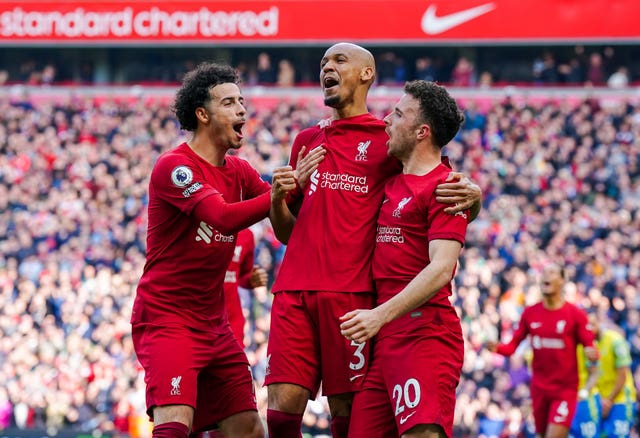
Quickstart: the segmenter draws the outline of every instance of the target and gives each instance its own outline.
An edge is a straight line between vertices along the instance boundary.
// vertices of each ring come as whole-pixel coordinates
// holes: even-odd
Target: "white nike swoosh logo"
[[[532,324],[531,322],[531,328],[534,329],[541,327],[542,323],[537,322],[533,322]]]
[[[416,411],[413,412],[405,417],[401,417],[400,419],[400,423],[401,425],[405,423],[408,419],[416,413]]]
[[[430,5],[425,12],[422,18],[421,27],[424,32],[429,35],[436,35],[447,31],[464,23],[474,19],[491,11],[497,6],[493,3],[489,3],[457,12],[451,14],[438,17],[436,14],[437,5]]]
[[[351,379],[348,379],[352,382],[356,379],[360,377],[362,377],[365,375],[363,374],[357,374],[359,375],[355,375],[349,378]]]

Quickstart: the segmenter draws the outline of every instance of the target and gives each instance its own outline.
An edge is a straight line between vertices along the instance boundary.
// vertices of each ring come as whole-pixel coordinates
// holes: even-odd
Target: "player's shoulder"
[[[604,329],[602,335],[602,339],[608,341],[612,343],[615,343],[625,339],[624,338],[623,335],[616,330],[615,329],[607,328],[608,329]]]
[[[156,161],[152,173],[152,178],[169,174],[171,174],[173,181],[177,178],[181,181],[188,181],[193,175],[193,168],[196,166],[192,156],[189,152],[189,147],[184,143],[161,154]]]

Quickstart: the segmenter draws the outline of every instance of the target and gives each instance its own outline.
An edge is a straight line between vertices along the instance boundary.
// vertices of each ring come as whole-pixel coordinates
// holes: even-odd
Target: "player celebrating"
[[[542,301],[525,309],[511,341],[505,345],[492,341],[487,343],[487,349],[509,357],[528,334],[533,348],[531,391],[536,429],[536,433],[547,438],[562,438],[567,436],[576,409],[578,385],[578,377],[576,347],[582,343],[588,361],[595,362],[598,356],[597,350],[594,346],[594,334],[589,330],[586,313],[563,298],[564,271],[558,264],[552,263],[544,268],[542,275]]]
[[[286,178],[270,193],[269,186],[246,161],[226,154],[229,149],[239,148],[243,142],[242,128],[246,121],[246,112],[236,73],[230,66],[205,63],[188,73],[177,93],[174,108],[182,128],[193,133],[192,139],[159,157],[152,172],[149,187],[149,209],[146,264],[139,283],[131,317],[133,342],[137,356],[145,371],[147,411],[154,424],[153,437],[187,437],[191,429],[195,432],[212,428],[216,424],[227,437],[264,437],[264,431],[257,412],[252,379],[247,358],[229,327],[223,299],[223,283],[226,270],[233,254],[237,232],[267,216],[272,200],[276,201],[295,185],[292,177]]]
[[[269,366],[265,380],[268,390],[268,404],[267,421],[270,435],[279,438],[298,438],[303,414],[309,398],[315,397],[321,382],[323,394],[327,396],[331,415],[331,430],[334,437],[346,437],[353,393],[361,387],[369,362],[368,344],[345,339],[340,332],[340,316],[351,310],[371,308],[373,304],[371,268],[377,213],[382,201],[384,183],[387,178],[400,172],[401,164],[393,157],[387,155],[385,124],[369,113],[366,104],[367,93],[375,78],[374,58],[365,48],[349,43],[339,43],[329,48],[321,60],[320,80],[326,105],[332,108],[332,118],[300,133],[294,141],[291,157],[296,157],[305,146],[312,152],[319,149],[326,151],[324,159],[297,198],[299,207],[297,218],[293,217],[283,200],[272,203],[272,220],[276,234],[281,241],[288,243],[283,262],[273,288],[274,293],[268,351]],[[477,213],[481,193],[477,187],[465,179],[440,188],[443,195],[454,195],[447,201],[458,204],[449,208],[449,212],[463,211],[475,203]],[[278,176],[274,172],[273,186],[278,187]]]
[[[349,433],[351,438],[422,437],[451,437],[455,404],[455,392],[462,369],[464,345],[460,321],[450,301],[452,279],[464,241],[470,211],[462,211],[452,217],[444,212],[444,205],[435,200],[435,187],[446,179],[450,170],[442,161],[441,150],[456,134],[464,119],[455,101],[444,88],[431,82],[415,81],[405,84],[405,93],[391,113],[383,119],[387,125],[389,154],[398,158],[403,164],[403,173],[393,177],[386,183],[383,203],[378,218],[377,235],[372,267],[377,295],[377,307],[371,310],[355,310],[342,317],[341,331],[344,336],[358,343],[366,342],[377,334],[371,367],[362,391],[355,395]]]

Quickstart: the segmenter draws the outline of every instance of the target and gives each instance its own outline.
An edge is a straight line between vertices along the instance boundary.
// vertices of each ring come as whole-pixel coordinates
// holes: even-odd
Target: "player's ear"
[[[202,107],[198,107],[197,109],[196,107],[195,113],[197,118],[201,123],[206,124],[209,122],[210,118],[210,114],[206,108]]]
[[[370,66],[367,66],[363,67],[360,73],[360,79],[364,82],[368,82],[373,80],[375,74],[374,69]]]
[[[419,141],[423,140],[431,135],[431,133],[429,125],[423,123],[419,125],[416,129],[416,134],[417,138]]]

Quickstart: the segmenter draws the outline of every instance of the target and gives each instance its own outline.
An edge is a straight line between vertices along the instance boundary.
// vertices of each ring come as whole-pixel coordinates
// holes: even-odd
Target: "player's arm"
[[[288,207],[286,200],[288,193],[296,188],[296,183],[293,170],[291,166],[286,166],[275,169],[272,176],[271,205],[269,216],[276,238],[281,242],[287,244],[296,219]]]
[[[588,376],[584,386],[579,392],[578,396],[580,400],[588,398],[592,391],[596,386],[600,375],[599,372],[599,364],[596,362],[592,362],[587,360],[585,363],[587,368]]]
[[[256,197],[245,201],[233,203],[227,203],[219,192],[201,200],[195,207],[193,213],[196,219],[203,221],[217,230],[224,234],[233,234],[267,217],[270,207],[270,195],[268,191]]]
[[[401,316],[425,303],[451,281],[462,246],[460,242],[453,240],[434,239],[429,244],[429,252],[430,262],[403,290],[388,301],[371,310],[358,309],[347,313],[340,318],[342,322],[340,326],[342,335],[359,343],[364,342],[376,335],[383,325]]]
[[[438,185],[436,189],[436,201],[448,204],[453,204],[452,206],[445,209],[446,213],[452,214],[469,209],[470,211],[470,221],[473,221],[478,215],[481,209],[482,203],[482,191],[479,186],[466,176],[459,172],[450,172],[446,181]]]
[[[505,344],[494,341],[490,341],[486,342],[485,347],[489,350],[504,356],[511,356],[520,344],[528,334],[528,326],[527,322],[528,318],[528,312],[526,308],[521,317],[521,319],[512,337],[511,341]]]

